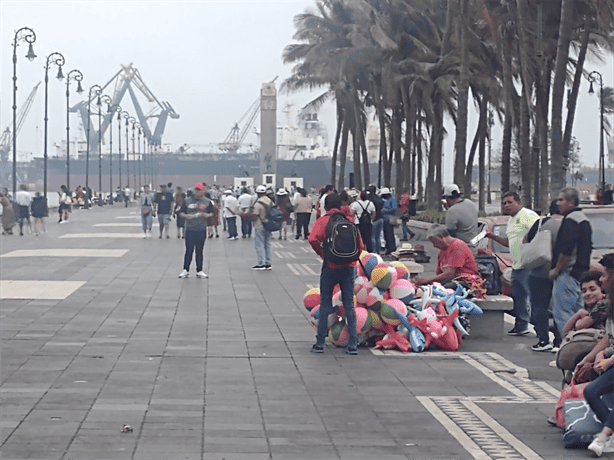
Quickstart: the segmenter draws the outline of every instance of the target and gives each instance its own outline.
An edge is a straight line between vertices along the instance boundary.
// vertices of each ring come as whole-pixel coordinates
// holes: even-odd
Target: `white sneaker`
[[[148,237],[147,233],[144,233],[143,239],[147,239]]]
[[[178,277],[179,278],[187,278],[189,276],[189,272],[188,271],[184,269],[180,274]]]
[[[204,279],[208,278],[208,275],[202,271],[200,271],[196,273],[196,277],[199,278]]]
[[[597,457],[599,457],[602,455],[607,439],[604,434],[600,433],[596,435],[594,439],[588,447],[588,450],[590,450],[594,452]]]

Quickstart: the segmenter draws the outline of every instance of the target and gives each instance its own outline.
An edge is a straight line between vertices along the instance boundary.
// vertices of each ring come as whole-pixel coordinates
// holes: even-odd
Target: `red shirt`
[[[473,275],[479,275],[478,268],[474,256],[466,243],[459,239],[453,238],[452,242],[447,248],[440,251],[438,257],[438,263],[436,271],[436,275],[443,272],[446,266],[457,269],[457,274],[463,273]]]
[[[350,210],[348,206],[342,206],[341,209],[334,208],[326,212],[326,214],[316,220],[309,235],[308,241],[316,253],[323,259],[323,249],[322,245],[325,239],[325,232],[327,224],[331,214],[341,212],[353,223],[353,219],[350,214]],[[330,262],[326,262],[328,268],[336,269],[348,266],[354,266],[355,262],[345,265],[341,264],[337,264]],[[358,233],[360,251],[364,250],[364,245],[360,233]]]

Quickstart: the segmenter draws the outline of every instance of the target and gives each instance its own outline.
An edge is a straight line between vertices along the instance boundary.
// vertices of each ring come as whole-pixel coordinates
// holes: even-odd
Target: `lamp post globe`
[[[47,203],[48,175],[48,131],[48,81],[49,79],[48,74],[50,66],[54,65],[58,66],[58,72],[56,77],[59,81],[63,80],[64,76],[62,72],[62,66],[66,63],[63,55],[58,52],[54,52],[47,56],[45,67],[45,87],[44,122],[44,170],[43,193],[45,203]]]
[[[16,147],[17,129],[17,48],[20,42],[24,41],[29,44],[28,51],[26,58],[31,61],[36,58],[36,56],[33,50],[33,44],[36,40],[36,34],[30,27],[23,27],[15,32],[12,45],[13,47],[13,103],[12,107],[13,113],[13,130],[12,134],[13,146],[12,183],[13,195],[13,199],[15,199],[17,184],[17,151]]]
[[[66,75],[66,105],[67,109],[66,114],[66,130],[67,134],[66,145],[66,186],[69,191],[70,189],[70,138],[69,134],[70,130],[70,105],[69,101],[70,93],[69,89],[71,81],[76,81],[78,84],[76,92],[80,95],[84,91],[81,85],[81,81],[83,80],[83,75],[78,69],[73,69]]]

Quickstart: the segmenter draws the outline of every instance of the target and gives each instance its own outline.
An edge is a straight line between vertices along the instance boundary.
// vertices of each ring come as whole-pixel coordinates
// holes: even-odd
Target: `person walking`
[[[502,196],[502,204],[503,212],[512,217],[508,220],[506,237],[496,235],[491,232],[487,232],[486,236],[504,246],[509,247],[512,264],[512,293],[515,325],[507,334],[516,336],[529,334],[528,324],[530,319],[529,292],[528,280],[529,271],[523,268],[521,261],[521,249],[523,240],[529,229],[539,217],[535,212],[522,206],[520,197],[516,192],[508,191]]]
[[[166,238],[170,239],[170,223],[172,208],[174,200],[172,193],[168,192],[166,184],[159,185],[160,191],[155,196],[154,202],[155,206],[155,213],[157,214],[159,225],[159,239],[163,238],[164,231],[166,231]]]
[[[583,302],[581,291],[580,278],[583,273],[589,269],[592,246],[592,228],[586,216],[579,207],[579,194],[576,188],[566,188],[561,191],[557,202],[558,208],[563,217],[552,254],[552,263],[549,277],[553,282],[553,317],[561,336],[563,336],[563,329],[568,320],[582,308]]]
[[[334,286],[339,285],[341,292],[341,298],[345,312],[349,337],[346,353],[352,355],[358,355],[357,347],[358,343],[356,324],[356,316],[353,299],[354,291],[354,284],[356,273],[356,262],[345,264],[339,264],[327,261],[324,255],[324,246],[326,238],[326,228],[332,214],[341,213],[342,200],[338,194],[329,194],[326,198],[324,206],[326,213],[315,222],[308,240],[313,249],[323,260],[320,278],[320,314],[315,342],[310,351],[314,353],[323,353],[328,324],[328,316],[333,313],[332,297]],[[362,239],[359,235],[358,240],[360,252],[365,248]],[[344,216],[351,220],[349,212]]]
[[[183,204],[186,197],[181,186],[176,186],[176,192],[174,196],[174,202],[175,204],[174,208],[173,213],[177,221],[176,223],[177,227],[177,238],[185,238],[185,219],[179,216],[179,211]]]
[[[295,200],[294,205],[296,216],[296,234],[295,239],[300,239],[301,233],[306,241],[309,236],[309,225],[314,205],[312,199],[308,196],[307,191],[303,188],[299,188],[299,197]]]
[[[360,193],[359,199],[353,202],[350,207],[351,213],[358,228],[361,234],[362,239],[365,243],[367,252],[373,252],[372,237],[372,222],[375,218],[376,213],[375,206],[372,201],[369,200],[369,192],[365,190]]]
[[[272,200],[267,195],[267,189],[263,184],[256,187],[257,198],[254,207],[254,220],[253,225],[255,236],[254,245],[258,261],[257,265],[252,267],[253,270],[271,270],[271,233],[264,226],[264,221],[266,221],[266,216],[268,208],[274,204]]]
[[[227,223],[228,235],[228,240],[237,240],[238,238],[237,226],[236,222],[238,209],[238,200],[234,196],[232,190],[228,189],[224,191],[223,206],[223,216]]]
[[[475,203],[461,196],[460,190],[456,184],[451,184],[444,187],[443,197],[446,203],[445,223],[450,235],[463,241],[469,246],[473,254],[477,254],[477,248],[470,242],[474,237],[478,235],[478,208]]]
[[[554,346],[550,343],[549,332],[549,308],[552,296],[553,282],[548,278],[550,265],[546,265],[530,270],[528,280],[529,292],[531,307],[531,322],[534,326],[536,334],[539,342],[531,347],[532,351],[540,352],[551,351]],[[529,242],[533,240],[539,231],[550,231],[551,235],[551,251],[554,247],[558,232],[561,224],[562,218],[558,210],[557,201],[553,200],[550,205],[548,216],[536,221],[526,235],[526,240]],[[557,328],[555,330],[554,347],[558,348],[562,340]]]
[[[9,189],[3,188],[2,193],[0,193],[0,203],[2,206],[2,225],[3,229],[2,234],[12,235],[13,231],[12,229],[16,223],[15,219],[15,215],[12,203],[9,197],[8,190]]]
[[[204,254],[203,256],[204,246],[207,235],[207,227],[208,221],[214,214],[213,204],[209,198],[205,197],[206,184],[198,183],[194,187],[194,191],[192,196],[186,198],[179,212],[180,216],[186,220],[185,241],[185,250],[183,270],[180,274],[179,278],[188,278],[193,255],[195,255],[196,263],[196,278],[208,278],[208,276],[203,270]]]
[[[281,241],[282,236],[285,241],[287,238],[287,231],[288,225],[292,226],[292,220],[291,216],[294,211],[288,192],[284,188],[280,188],[276,193],[277,203],[282,214],[282,226],[279,232],[280,233],[279,238]]]
[[[384,222],[384,218],[382,212],[384,200],[377,194],[377,190],[375,186],[371,185],[368,189],[370,193],[369,198],[373,203],[375,207],[376,212],[375,217],[372,223],[372,248],[374,253],[379,254],[381,251],[381,236],[383,228]]]
[[[400,219],[401,223],[403,238],[399,241],[408,241],[414,238],[415,233],[410,230],[407,224],[411,217],[410,202],[411,198],[409,190],[405,190],[402,194],[400,199],[399,206],[401,213]]]
[[[251,215],[253,211],[253,206],[255,197],[251,195],[246,187],[244,187],[241,192],[241,194],[238,199],[238,204],[241,217],[241,226],[242,238],[250,238],[252,231],[252,222]]]
[[[143,238],[151,238],[151,232],[153,223],[154,211],[154,204],[155,196],[151,191],[149,185],[144,185],[144,191],[141,195],[140,199],[141,219],[142,227],[144,234]]]
[[[388,256],[396,250],[396,243],[393,224],[391,222],[391,218],[395,217],[398,210],[398,203],[395,197],[391,193],[389,187],[383,187],[381,191],[382,200],[384,200],[382,209],[384,237],[386,244],[386,249],[385,254]]]
[[[37,191],[32,201],[31,206],[31,213],[34,218],[34,227],[36,236],[39,236],[40,232],[45,232],[44,219],[48,214],[48,210],[46,201],[42,195]]]
[[[32,199],[27,189],[27,185],[21,183],[20,190],[16,192],[15,202],[17,203],[18,207],[18,220],[20,232],[20,236],[24,236],[23,229],[25,223],[30,234],[32,230],[31,228],[30,213],[30,206]]]

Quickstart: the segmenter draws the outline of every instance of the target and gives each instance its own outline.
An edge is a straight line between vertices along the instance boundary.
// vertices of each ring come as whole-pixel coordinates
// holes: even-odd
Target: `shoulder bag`
[[[542,219],[540,219],[537,232],[534,238],[528,243],[522,244],[521,251],[521,263],[524,269],[532,270],[546,265],[549,266],[552,258],[551,239],[551,230],[541,230]]]

